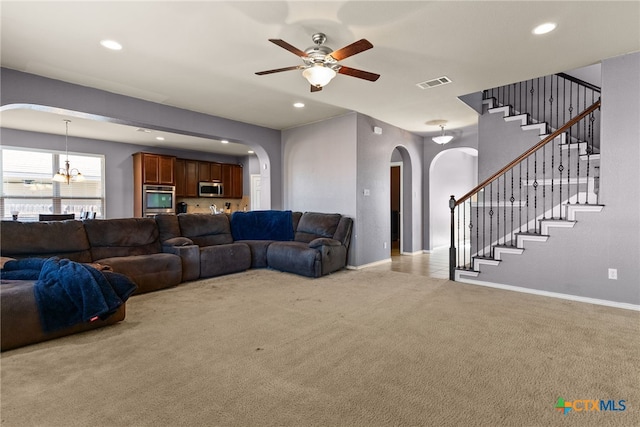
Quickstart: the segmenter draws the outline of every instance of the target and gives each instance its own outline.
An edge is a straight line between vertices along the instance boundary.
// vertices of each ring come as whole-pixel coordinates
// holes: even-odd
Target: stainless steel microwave
[[[198,189],[198,193],[199,197],[223,197],[223,184],[218,182],[199,182]]]

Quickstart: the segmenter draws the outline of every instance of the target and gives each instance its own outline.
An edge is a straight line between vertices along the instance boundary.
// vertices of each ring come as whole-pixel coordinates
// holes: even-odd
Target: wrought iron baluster
[[[534,210],[533,214],[534,222],[534,232],[537,232],[538,228],[538,224],[535,220],[538,216],[537,208],[538,204],[538,184],[539,186],[537,179],[537,150],[534,154],[533,163],[534,161],[534,180],[533,184],[534,190]]]
[[[529,157],[527,157],[526,160],[526,180],[527,184],[526,195],[526,228],[528,228],[524,231],[528,232],[529,230],[529,212],[530,208],[529,197]]]
[[[511,205],[511,219],[510,223],[511,237],[511,246],[514,246],[514,242],[515,240],[513,234],[515,232],[514,225],[514,204],[515,200],[514,193],[514,168],[512,168],[511,171],[511,195],[510,199]]]
[[[489,209],[490,207],[489,214],[489,257],[493,257],[492,243],[493,239],[493,217],[494,213],[493,208],[493,182],[489,184],[490,186],[490,194]]]
[[[497,183],[496,204],[496,208],[497,212],[496,219],[497,221],[496,226],[497,244],[500,244],[500,212],[499,214],[500,205],[499,207],[500,201],[500,190],[499,179],[498,177]]]
[[[576,130],[577,136],[576,140],[578,152],[576,156],[576,203],[580,205],[580,185],[581,187],[580,180],[580,146],[583,141],[582,139],[583,137],[580,132],[580,125],[578,122],[576,125]],[[580,107],[580,91],[579,85],[576,90],[577,96],[577,101],[576,103],[579,109]]]
[[[522,195],[522,162],[520,162],[518,166],[519,166],[519,217],[518,221],[520,226],[519,232],[522,233],[522,200],[523,202]]]
[[[503,204],[502,208],[503,214],[503,244],[507,245],[506,244],[507,232],[507,214],[506,193],[507,193],[506,188],[506,172],[503,176]]]
[[[551,218],[554,218],[554,189],[555,181],[554,183],[555,167],[555,163],[556,137],[551,142],[551,166],[550,170],[551,178],[551,214]]]
[[[546,145],[544,145],[542,151],[542,156],[543,160],[542,165],[543,178],[542,193],[542,207],[543,219],[546,219],[546,189],[547,185],[546,178]]]

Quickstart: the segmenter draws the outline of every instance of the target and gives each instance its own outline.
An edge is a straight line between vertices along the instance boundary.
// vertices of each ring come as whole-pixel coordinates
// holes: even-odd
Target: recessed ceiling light
[[[111,50],[122,50],[122,45],[116,41],[112,40],[108,40],[106,39],[99,42],[104,47]]]
[[[292,105],[296,108],[302,108],[306,105],[305,104],[301,102],[297,102]]]
[[[163,137],[159,136],[155,138],[157,139],[156,140],[160,141],[164,141],[166,139]]]
[[[533,34],[540,35],[548,33],[552,31],[556,28],[557,24],[550,22],[548,22],[540,25],[534,28],[532,32]]]
[[[248,150],[248,154],[254,154],[254,151],[252,150]]]
[[[220,142],[223,144],[227,144],[230,142],[227,140],[221,140]]]

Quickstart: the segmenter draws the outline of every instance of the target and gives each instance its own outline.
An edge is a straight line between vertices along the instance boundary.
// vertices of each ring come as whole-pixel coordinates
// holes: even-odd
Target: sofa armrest
[[[183,246],[194,245],[194,243],[191,239],[184,237],[175,237],[166,240],[162,242],[163,247],[166,246],[174,247],[177,246]]]
[[[182,281],[197,280],[200,276],[200,249],[198,245],[189,244],[181,245],[167,245],[166,243],[175,239],[169,239],[162,245],[162,252],[177,255],[181,258],[182,264]]]
[[[308,247],[313,248],[318,248],[322,246],[340,246],[343,244],[339,241],[331,238],[317,238],[308,243]]]

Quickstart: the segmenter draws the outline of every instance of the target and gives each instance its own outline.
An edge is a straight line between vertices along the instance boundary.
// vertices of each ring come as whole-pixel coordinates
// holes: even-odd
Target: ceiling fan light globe
[[[336,72],[333,69],[326,67],[322,64],[316,64],[313,66],[309,67],[304,70],[302,74],[307,80],[311,85],[318,87],[322,87],[326,85],[336,76]]]

